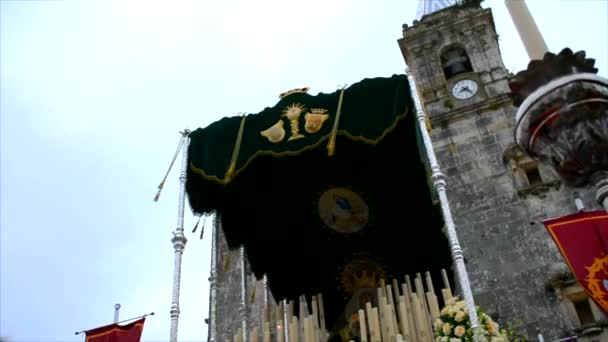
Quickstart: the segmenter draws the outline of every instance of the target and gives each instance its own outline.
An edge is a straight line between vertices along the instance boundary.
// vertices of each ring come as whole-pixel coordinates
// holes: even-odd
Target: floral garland
[[[440,313],[440,317],[435,320],[434,325],[434,330],[436,338],[435,342],[474,342],[473,333],[468,313],[466,309],[466,304],[463,300],[459,300],[458,297],[454,297],[447,301]],[[480,339],[492,342],[508,342],[506,335],[506,331],[500,330],[498,324],[492,320],[490,316],[484,313],[477,307],[477,311],[480,327]]]

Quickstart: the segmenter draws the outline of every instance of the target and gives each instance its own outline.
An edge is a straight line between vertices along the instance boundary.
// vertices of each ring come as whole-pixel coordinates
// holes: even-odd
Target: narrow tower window
[[[446,79],[449,79],[459,74],[473,71],[469,58],[464,48],[460,46],[450,46],[441,53],[441,60],[443,69]]]

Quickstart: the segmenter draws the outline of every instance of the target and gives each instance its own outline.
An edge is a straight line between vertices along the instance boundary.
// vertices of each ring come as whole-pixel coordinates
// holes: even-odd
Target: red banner
[[[596,211],[594,212],[581,212],[549,220],[543,221],[578,282],[605,313],[608,313],[608,211]]]
[[[86,335],[85,342],[140,342],[140,340],[144,325],[145,317],[126,325],[113,324],[86,331]]]

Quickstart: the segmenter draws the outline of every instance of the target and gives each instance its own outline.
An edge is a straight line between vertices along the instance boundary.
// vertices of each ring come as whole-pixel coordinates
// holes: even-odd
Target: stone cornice
[[[403,37],[400,39],[404,44],[412,40],[420,40],[421,37],[432,34],[438,31],[446,30],[455,26],[474,19],[483,17],[493,24],[490,9],[474,8],[476,9],[467,9],[454,20],[443,20],[443,17],[453,14],[454,9],[449,8],[444,11],[437,12],[425,17],[418,23],[411,27],[405,27],[403,30]]]

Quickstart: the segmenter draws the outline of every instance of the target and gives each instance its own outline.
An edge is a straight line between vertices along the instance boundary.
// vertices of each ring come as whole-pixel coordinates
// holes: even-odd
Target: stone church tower
[[[431,136],[440,167],[447,178],[447,192],[466,262],[476,303],[486,310],[504,326],[507,322],[518,325],[531,339],[539,332],[549,340],[585,333],[592,335],[595,330],[589,328],[602,318],[598,309],[575,282],[552,239],[540,220],[576,212],[575,196],[580,196],[588,210],[599,209],[592,192],[578,193],[564,185],[549,167],[535,162],[513,143],[516,108],[510,102],[508,80],[510,76],[502,61],[498,37],[491,10],[473,4],[450,6],[423,11],[412,25],[403,24],[403,37],[398,41],[407,66],[417,81],[419,94],[432,125]],[[421,7],[425,6],[428,1],[421,1]]]
[[[452,0],[421,1],[418,17],[411,25],[403,24],[403,36],[398,43],[409,70],[417,81],[419,93],[432,127],[431,136],[440,167],[447,178],[447,192],[466,263],[476,304],[497,320],[501,326],[515,325],[533,341],[540,332],[547,341],[583,333],[594,335],[587,340],[601,340],[597,330],[592,328],[602,317],[599,311],[574,280],[550,236],[540,220],[576,212],[575,196],[579,196],[588,210],[599,209],[592,193],[567,188],[550,168],[535,162],[514,144],[515,107],[510,102],[508,80],[510,76],[502,61],[498,37],[491,11],[476,4],[451,6]],[[254,324],[259,324],[266,302],[271,306],[270,315],[275,315],[276,301],[270,295],[265,281],[254,279],[242,250],[229,250],[218,219],[214,226],[212,266],[210,285],[209,341],[227,341],[232,339],[235,326],[246,330]]]

